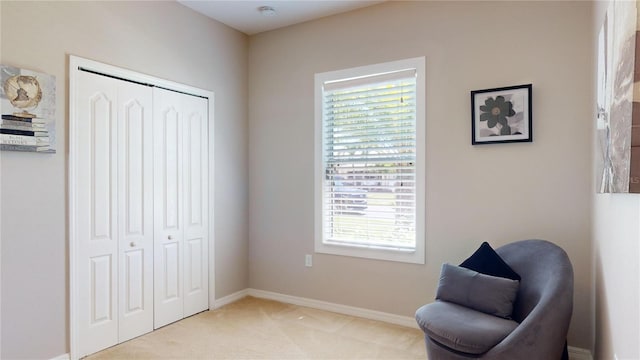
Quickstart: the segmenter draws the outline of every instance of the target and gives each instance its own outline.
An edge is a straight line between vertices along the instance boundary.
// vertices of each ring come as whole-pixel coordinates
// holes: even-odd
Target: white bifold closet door
[[[77,306],[79,355],[83,356],[153,330],[153,201],[152,180],[153,175],[152,88],[145,86],[79,71],[75,101],[78,120],[76,189],[77,197],[77,275],[80,294]]]
[[[157,88],[153,88],[154,108],[154,271],[154,327],[157,328],[204,310],[208,309],[208,164],[207,134],[208,104],[207,99]]]

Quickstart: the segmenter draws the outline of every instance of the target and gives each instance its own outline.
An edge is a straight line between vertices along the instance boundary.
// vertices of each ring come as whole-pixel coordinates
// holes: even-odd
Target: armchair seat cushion
[[[452,303],[444,301],[437,301],[423,306],[416,311],[416,318],[419,325],[426,335],[437,342],[456,351],[475,355],[485,353],[509,335],[519,324],[515,321],[494,316]]]

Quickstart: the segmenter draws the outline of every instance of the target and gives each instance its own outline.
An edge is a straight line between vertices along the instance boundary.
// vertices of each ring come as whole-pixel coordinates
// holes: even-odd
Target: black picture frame
[[[520,85],[505,87],[471,91],[472,145],[523,142],[532,142],[533,138],[532,115],[532,84]]]

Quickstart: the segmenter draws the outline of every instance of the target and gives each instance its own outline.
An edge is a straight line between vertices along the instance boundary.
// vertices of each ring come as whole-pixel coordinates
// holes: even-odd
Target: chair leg
[[[565,344],[562,356],[562,360],[569,360],[568,351],[568,345],[566,340],[565,339]]]

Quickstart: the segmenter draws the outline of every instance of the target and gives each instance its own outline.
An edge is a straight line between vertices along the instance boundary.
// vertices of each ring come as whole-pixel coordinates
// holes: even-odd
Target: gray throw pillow
[[[510,319],[513,309],[513,303],[516,297],[519,285],[519,281],[482,274],[466,268],[445,263],[442,267],[439,284],[437,290],[436,299],[450,302],[492,315],[508,319]]]

